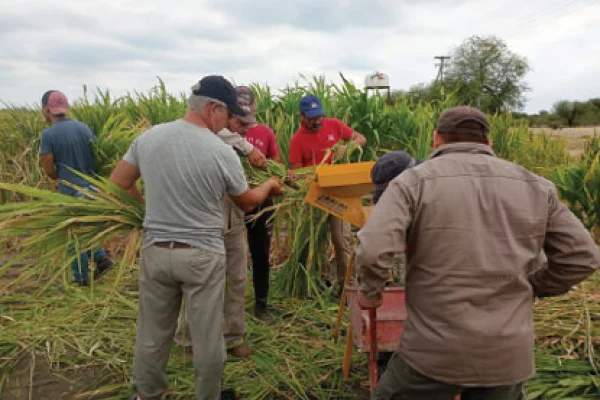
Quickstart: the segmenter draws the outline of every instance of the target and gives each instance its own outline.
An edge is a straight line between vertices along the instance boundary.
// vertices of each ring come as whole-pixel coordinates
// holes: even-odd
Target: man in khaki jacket
[[[357,256],[361,306],[368,309],[378,307],[394,254],[407,250],[406,303],[408,316],[397,352],[393,356],[372,397],[377,400],[410,399],[448,400],[460,393],[463,399],[509,400],[524,399],[523,383],[534,375],[534,330],[532,307],[535,297],[559,296],[595,272],[600,265],[600,254],[590,235],[576,217],[559,201],[553,184],[522,167],[495,157],[488,139],[489,126],[485,114],[474,108],[454,107],[440,115],[434,135],[434,151],[427,162],[405,171],[389,184],[366,224],[358,234]],[[547,255],[547,266],[528,275],[543,250]]]

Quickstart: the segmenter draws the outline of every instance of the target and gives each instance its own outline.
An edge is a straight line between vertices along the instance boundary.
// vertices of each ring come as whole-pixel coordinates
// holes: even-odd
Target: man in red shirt
[[[247,114],[245,117],[237,118],[239,122],[245,125],[247,129],[241,131],[245,139],[264,155],[267,159],[271,159],[278,162],[281,162],[276,142],[275,134],[267,125],[258,123],[255,116],[257,109],[257,105],[252,90],[246,86],[237,86],[236,90],[241,106]]]
[[[318,97],[311,95],[303,97],[300,101],[300,120],[301,126],[291,139],[289,154],[289,159],[292,169],[323,163],[331,164],[333,157],[332,153],[325,159],[326,152],[341,140],[346,142],[351,141],[360,146],[366,145],[366,138],[338,119],[325,117],[325,113]],[[334,247],[337,266],[336,270],[338,290],[342,288],[349,256],[350,238],[350,230],[348,224],[335,217],[330,216],[329,221],[332,239]]]
[[[289,152],[289,160],[292,168],[304,167],[321,163],[325,156],[326,151],[331,148],[340,141],[352,141],[356,144],[362,146],[366,144],[366,140],[364,136],[351,128],[338,119],[332,118],[326,118],[320,100],[315,96],[304,96],[300,101],[300,118],[301,128],[292,136]],[[330,155],[324,163],[331,164],[333,155]]]
[[[273,211],[262,211],[273,205],[273,201],[264,203],[256,209],[246,214],[247,239],[252,261],[252,273],[255,298],[255,304],[254,313],[257,318],[268,320],[267,305],[269,286],[270,263],[269,259],[271,238],[271,224],[270,220]],[[246,130],[239,130],[246,140],[250,143],[268,159],[280,162],[279,154],[274,133],[267,125],[258,123],[255,117],[257,107],[252,89],[245,86],[238,86],[236,90],[241,108],[247,113],[246,117],[238,118],[239,122],[247,126]],[[253,219],[256,214],[262,212],[258,218]]]

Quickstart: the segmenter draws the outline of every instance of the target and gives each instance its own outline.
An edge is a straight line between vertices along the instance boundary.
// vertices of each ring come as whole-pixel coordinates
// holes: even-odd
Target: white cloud
[[[360,0],[306,0],[302,2],[223,0],[182,0],[166,3],[155,0],[66,0],[50,5],[40,0],[0,3],[0,99],[15,104],[33,104],[49,88],[64,90],[72,98],[82,96],[82,86],[108,88],[116,95],[135,90],[144,92],[156,84],[156,76],[162,77],[172,93],[188,91],[191,84],[205,74],[220,73],[240,83],[261,82],[278,89],[299,79],[299,75],[323,75],[338,82],[338,71],[360,85],[367,73],[377,69],[389,73],[393,88],[402,89],[435,78],[434,56],[448,53],[469,36],[495,34],[506,40],[509,49],[529,59],[532,70],[526,78],[531,90],[526,110],[532,112],[549,108],[558,99],[583,99],[600,96],[600,42],[596,39],[600,31],[600,6],[593,0],[534,1],[434,0],[415,2],[387,0],[364,1]]]

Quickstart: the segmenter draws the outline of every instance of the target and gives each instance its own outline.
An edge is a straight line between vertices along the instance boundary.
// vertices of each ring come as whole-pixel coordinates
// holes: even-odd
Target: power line
[[[526,27],[530,22],[536,19],[541,16],[545,16],[549,15],[562,8],[566,4],[571,3],[577,0],[571,0],[567,2],[563,0],[559,0],[549,4],[543,8],[537,9],[529,13],[518,18],[513,20],[513,22],[506,25],[505,28],[509,29]]]
[[[519,29],[515,29],[512,34],[509,34],[508,37],[515,37],[529,31],[533,31],[537,29],[541,26],[548,23],[548,18],[550,15],[554,16],[553,20],[560,19],[572,14],[588,8],[600,5],[597,1],[596,3],[575,4],[576,0],[571,0],[571,1],[564,3],[562,7],[555,8],[551,13],[545,14],[540,14],[536,17],[530,20],[529,23],[525,23],[515,26]],[[574,5],[574,8],[569,6]]]
[[[447,56],[436,56],[435,55],[434,60],[440,60],[440,62],[435,64],[436,67],[439,67],[437,76],[435,80],[436,82],[441,81],[443,81],[444,64],[446,60],[450,60],[451,57]]]
[[[513,27],[513,31],[520,33],[521,32],[530,30],[538,27],[540,23],[546,23],[550,20],[554,18],[558,15],[564,15],[565,12],[571,10],[571,6],[576,5],[577,0],[569,0],[554,8],[550,10],[546,13],[538,13],[530,19],[526,20],[519,24]]]

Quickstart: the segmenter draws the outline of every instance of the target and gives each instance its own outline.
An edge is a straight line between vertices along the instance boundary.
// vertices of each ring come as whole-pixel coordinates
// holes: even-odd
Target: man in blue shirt
[[[68,100],[62,92],[54,90],[45,92],[42,98],[42,113],[51,126],[42,132],[40,153],[42,156],[43,170],[50,178],[58,182],[58,192],[75,197],[82,197],[86,195],[66,185],[62,182],[69,182],[85,189],[89,187],[89,182],[74,173],[72,169],[88,175],[94,176],[94,167],[91,142],[97,138],[86,124],[68,118]],[[72,267],[75,283],[82,285],[88,285],[88,262],[90,255],[86,252],[72,262]],[[105,251],[100,249],[94,249],[93,259],[96,264],[96,271],[95,278],[99,276],[112,266],[112,262]]]

